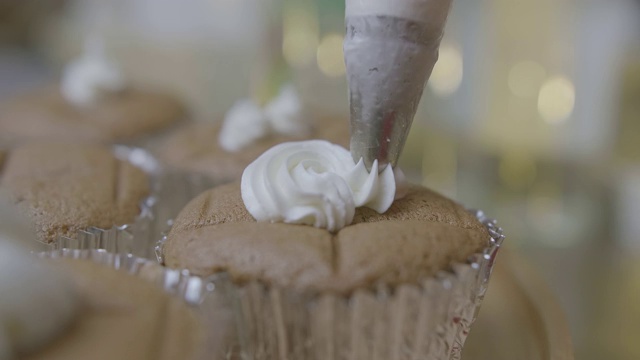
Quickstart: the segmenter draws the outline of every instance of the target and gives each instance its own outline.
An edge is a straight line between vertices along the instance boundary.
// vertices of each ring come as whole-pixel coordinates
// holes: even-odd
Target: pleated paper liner
[[[218,335],[212,359],[248,359],[343,360],[378,359],[385,360],[460,359],[462,347],[476,317],[487,287],[496,254],[504,238],[495,221],[487,218],[481,211],[473,212],[487,228],[491,236],[484,251],[471,256],[466,263],[453,264],[447,271],[442,271],[418,284],[408,284],[392,287],[382,285],[374,289],[362,289],[348,296],[329,294],[314,295],[298,293],[284,288],[271,287],[256,281],[237,286],[226,273],[216,274],[203,282],[211,291],[206,294],[201,305],[204,314],[219,314],[209,326],[216,329]],[[162,240],[156,248],[161,262],[163,246]]]

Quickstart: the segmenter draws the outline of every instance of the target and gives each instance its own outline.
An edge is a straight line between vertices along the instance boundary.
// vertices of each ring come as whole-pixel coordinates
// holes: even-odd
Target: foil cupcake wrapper
[[[172,221],[187,204],[193,199],[205,191],[221,184],[203,174],[185,172],[179,171],[167,170],[159,174],[156,191],[159,203],[155,210],[156,215],[160,222],[168,225],[165,229],[167,232],[172,224]],[[155,240],[161,237],[161,233]]]
[[[382,285],[372,290],[360,290],[348,296],[330,294],[306,295],[256,282],[238,285],[233,282],[228,274],[220,273],[202,282],[209,287],[201,305],[204,314],[218,314],[209,326],[216,329],[216,335],[209,350],[212,359],[250,359],[257,360],[278,359],[315,360],[380,359],[403,360],[436,359],[460,359],[463,346],[485,295],[495,258],[504,238],[501,228],[481,211],[474,211],[475,216],[488,228],[490,238],[484,251],[471,256],[466,263],[453,264],[448,271],[442,271],[418,284],[399,285],[393,288]],[[162,252],[165,238],[157,245],[158,260],[162,262]]]
[[[130,162],[145,171],[149,176],[151,184],[150,188],[151,194],[140,202],[140,213],[131,224],[121,224],[108,229],[92,227],[79,231],[75,238],[61,236],[50,244],[40,243],[38,247],[39,251],[48,251],[60,249],[71,249],[84,250],[103,249],[113,253],[132,254],[144,258],[150,259],[154,258],[154,247],[158,237],[169,228],[165,220],[156,215],[159,204],[158,197],[159,180],[161,173],[160,165],[153,156],[143,149],[117,145],[113,147],[113,154],[119,159]]]
[[[130,254],[123,254],[113,253],[103,249],[59,249],[50,251],[40,252],[37,254],[40,258],[51,259],[67,259],[86,260],[100,264],[138,276],[159,286],[167,293],[177,296],[185,301],[188,305],[197,306],[202,304],[206,295],[212,290],[212,284],[199,277],[191,276],[186,272],[167,268],[161,266],[155,261],[143,258]]]

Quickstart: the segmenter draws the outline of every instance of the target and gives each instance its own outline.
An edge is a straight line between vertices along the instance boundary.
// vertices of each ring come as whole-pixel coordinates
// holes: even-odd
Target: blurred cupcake
[[[54,258],[58,261],[45,261],[30,253],[34,236],[29,225],[4,194],[0,194],[0,303],[0,359],[192,359],[202,346],[202,327],[185,303],[171,297],[154,283],[165,283],[165,271],[156,264],[129,256],[108,254],[104,251],[62,251],[46,253],[41,257]],[[172,278],[183,284],[189,283],[190,279],[173,274]]]
[[[377,163],[369,174],[362,162],[354,165],[348,150],[323,140],[279,144],[266,152],[245,169],[241,182],[216,187],[195,198],[181,211],[161,248],[164,263],[169,267],[189,270],[193,275],[208,276],[225,273],[231,281],[231,295],[236,299],[237,327],[245,342],[239,345],[243,356],[262,358],[323,359],[337,358],[348,354],[355,359],[420,358],[446,359],[458,357],[482,299],[497,249],[502,239],[501,230],[480,214],[472,214],[456,203],[421,186],[405,184],[401,174],[389,167],[378,174]]]
[[[4,194],[0,192],[0,295],[0,355],[0,359],[12,359],[17,355],[40,347],[56,338],[71,325],[78,313],[79,301],[71,283],[61,272],[37,261],[29,252],[33,234],[27,221],[19,215],[11,201]]]
[[[113,229],[112,233],[101,234],[105,242],[110,239],[117,242],[124,225],[129,224],[127,231],[136,232],[137,221],[144,218],[143,202],[150,194],[150,178],[145,171],[131,163],[129,159],[119,159],[112,148],[98,145],[54,143],[31,143],[13,149],[7,153],[0,178],[0,188],[9,194],[22,212],[26,214],[34,226],[38,240],[47,243],[52,243],[63,238],[76,239],[81,231],[95,228],[108,230]],[[147,244],[138,244],[143,247]]]
[[[36,140],[49,140],[118,143],[130,143],[143,141],[145,137],[169,127],[186,116],[185,108],[178,99],[167,93],[136,88],[129,85],[116,63],[109,59],[104,50],[104,46],[99,39],[89,38],[86,44],[84,54],[66,67],[59,86],[45,87],[10,100],[0,106],[0,144],[10,146]]]
[[[228,111],[222,125],[201,123],[191,124],[172,135],[158,148],[158,157],[169,169],[205,175],[217,184],[224,183],[239,179],[245,167],[272,146],[287,141],[317,138],[325,139],[347,146],[349,141],[348,123],[347,119],[315,117],[306,112],[298,93],[291,84],[282,88],[278,96],[263,107],[248,99],[239,101]]]
[[[150,359],[200,359],[204,350],[204,331],[201,323],[190,308],[178,298],[173,297],[155,284],[165,273],[158,265],[139,259],[110,254],[98,250],[88,251],[59,251],[41,255],[52,259],[47,266],[54,267],[71,282],[80,306],[71,327],[60,332],[55,340],[20,358],[27,359]]]

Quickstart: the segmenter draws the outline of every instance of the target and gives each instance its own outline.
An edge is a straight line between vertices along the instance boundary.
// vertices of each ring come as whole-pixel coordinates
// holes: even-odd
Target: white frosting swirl
[[[377,170],[377,162],[374,162],[371,173],[367,171],[363,161],[355,164],[349,151],[342,147],[323,140],[311,140],[307,141],[283,143],[275,146],[264,153],[244,170],[241,182],[242,199],[247,209],[256,220],[311,225],[331,231],[336,231],[351,223],[357,207],[366,206],[380,213],[385,212],[392,204],[396,195],[396,186],[393,169],[389,166],[379,174]]]
[[[227,113],[222,127],[219,134],[219,144],[221,148],[227,151],[232,152],[238,151],[268,134],[270,130],[269,125],[262,111],[259,106],[249,99],[245,99],[235,103]]]
[[[219,144],[226,151],[233,152],[241,150],[256,141],[272,134],[279,134],[291,136],[304,136],[309,135],[311,127],[304,115],[304,108],[299,96],[292,84],[282,88],[278,96],[271,101],[262,109],[254,102],[248,99],[238,101],[226,114],[219,136]]]
[[[63,73],[61,81],[61,91],[66,100],[75,105],[83,107],[93,104],[106,94],[119,92],[126,88],[126,80],[120,69],[116,63],[107,58],[101,41],[94,39],[88,39],[85,48],[84,54],[79,58],[67,65]]]
[[[311,127],[307,120],[308,118],[304,116],[304,107],[298,93],[291,84],[282,88],[278,96],[265,106],[264,112],[269,122],[271,128],[275,133],[293,136],[304,136],[310,133]]]

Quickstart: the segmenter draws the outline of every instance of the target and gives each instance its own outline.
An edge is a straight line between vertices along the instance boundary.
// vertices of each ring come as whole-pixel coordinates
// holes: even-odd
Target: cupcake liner
[[[283,288],[274,287],[255,281],[240,285],[235,284],[225,272],[215,275],[202,282],[211,285],[201,305],[206,313],[226,314],[225,321],[209,322],[209,327],[219,330],[215,348],[211,354],[213,359],[252,359],[256,360],[279,359],[313,360],[364,359],[416,360],[423,359],[460,359],[463,346],[485,294],[495,258],[504,236],[494,220],[488,219],[482,211],[474,211],[475,216],[489,229],[490,237],[483,252],[472,255],[466,263],[457,263],[418,284],[405,284],[393,287],[381,285],[372,290],[359,290],[348,296],[332,294],[304,294]],[[158,261],[162,262],[162,252],[165,238],[157,246]]]
[[[103,249],[59,249],[50,251],[40,252],[37,254],[40,258],[53,259],[67,259],[86,260],[124,271],[130,274],[141,277],[160,286],[165,292],[177,296],[185,301],[188,305],[197,305],[201,304],[212,285],[204,282],[202,278],[188,275],[188,272],[166,268],[161,266],[155,261],[143,258],[130,254],[123,254],[113,253]]]
[[[155,213],[161,223],[170,225],[163,230],[168,230],[173,220],[188,203],[203,192],[210,189],[219,184],[206,175],[202,174],[168,170],[161,173],[158,177],[158,185],[156,189],[159,204],[155,208]],[[159,235],[155,240],[159,239]]]
[[[151,184],[149,196],[140,202],[140,214],[129,224],[120,224],[108,229],[92,227],[79,231],[76,237],[72,238],[63,236],[59,237],[51,244],[40,244],[40,251],[63,249],[72,249],[83,250],[102,249],[115,253],[131,254],[148,259],[154,258],[153,251],[157,239],[168,227],[166,220],[157,216],[159,179],[161,175],[159,163],[146,150],[119,145],[113,147],[113,154],[121,160],[127,161],[140,168],[149,175]]]

